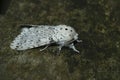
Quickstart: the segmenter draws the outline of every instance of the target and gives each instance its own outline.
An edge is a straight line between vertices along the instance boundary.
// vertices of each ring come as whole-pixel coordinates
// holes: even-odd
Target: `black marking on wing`
[[[49,38],[50,42],[50,43],[54,43],[56,42],[52,39],[54,38]]]

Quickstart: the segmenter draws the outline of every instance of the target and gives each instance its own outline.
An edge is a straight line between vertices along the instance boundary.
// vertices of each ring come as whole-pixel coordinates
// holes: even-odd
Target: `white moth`
[[[76,32],[72,27],[64,25],[53,26],[43,25],[24,25],[24,27],[21,32],[15,39],[11,44],[10,46],[12,49],[19,50],[25,50],[38,47],[43,46],[45,46],[45,48],[40,50],[41,51],[45,50],[50,44],[55,43],[59,45],[58,48],[58,50],[59,48],[58,53],[60,53],[62,47],[64,46],[68,47],[72,49],[76,52],[79,53],[79,52],[75,47],[73,42],[75,41],[80,42],[82,41],[80,40],[78,40],[78,33],[76,33]]]

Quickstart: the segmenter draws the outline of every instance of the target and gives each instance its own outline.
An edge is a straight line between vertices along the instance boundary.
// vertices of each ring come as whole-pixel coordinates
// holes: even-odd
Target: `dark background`
[[[8,9],[6,5],[9,3],[8,1],[4,6],[2,6],[5,1],[7,1],[8,0],[4,0],[4,2],[0,2],[1,9],[0,22],[0,80],[120,80],[120,24],[120,0],[11,0]],[[55,51],[57,50],[57,46],[51,46],[45,50],[41,52],[38,50],[44,47],[41,47],[36,49],[32,49],[24,51],[20,51],[12,50],[9,46],[10,44],[14,39],[21,31],[21,27],[19,26],[22,24],[29,24],[50,25],[54,25],[65,24],[73,27],[79,35],[79,38],[83,40],[83,41],[84,42],[75,44],[76,48],[80,51],[80,55],[67,48],[63,48],[60,55],[58,56],[55,55]]]
[[[11,0],[0,0],[0,14],[5,14],[5,13],[7,10],[10,4]]]

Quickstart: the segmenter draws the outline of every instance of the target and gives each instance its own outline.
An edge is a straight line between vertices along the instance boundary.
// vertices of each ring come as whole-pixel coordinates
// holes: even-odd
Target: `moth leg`
[[[62,48],[65,44],[65,42],[61,41],[63,42],[58,42],[59,45],[58,48],[57,54],[59,55]]]
[[[78,53],[80,52],[75,48],[75,47],[73,43],[69,45],[69,48],[74,49],[72,50]]]
[[[63,46],[61,45],[57,47],[59,48],[58,49],[57,54],[59,55],[61,50]]]
[[[82,42],[82,40],[75,40],[78,42]]]
[[[46,46],[42,49],[39,50],[41,51],[45,50],[48,46],[49,45]]]

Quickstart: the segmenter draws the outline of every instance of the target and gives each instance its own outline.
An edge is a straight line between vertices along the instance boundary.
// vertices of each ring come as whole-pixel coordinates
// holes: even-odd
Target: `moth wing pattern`
[[[51,43],[51,37],[54,33],[53,29],[49,26],[43,26],[45,25],[38,26],[34,26],[34,25],[30,28],[26,28],[26,27],[22,29],[21,33],[19,34],[11,44],[10,47],[13,49],[20,50],[24,50],[33,48],[46,45]]]

